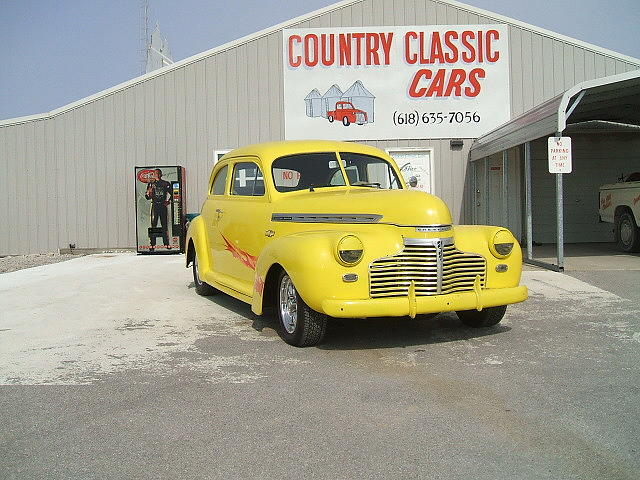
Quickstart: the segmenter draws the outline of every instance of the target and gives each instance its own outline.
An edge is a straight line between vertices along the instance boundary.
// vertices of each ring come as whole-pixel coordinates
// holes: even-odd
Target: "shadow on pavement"
[[[464,326],[458,319],[455,313],[444,313],[435,317],[419,316],[415,320],[408,317],[354,319],[330,319],[327,334],[323,343],[318,348],[329,350],[353,350],[404,347],[444,343],[483,337],[506,332],[512,328],[502,325],[487,328],[473,329]]]
[[[352,319],[330,318],[324,340],[317,348],[328,350],[357,350],[416,346],[467,340],[504,333],[512,329],[504,325],[477,329],[465,327],[458,319],[455,313],[444,313],[436,316],[423,315],[413,319],[406,317],[387,317],[360,319]],[[278,327],[275,314],[259,316],[253,313],[249,305],[226,294],[222,293],[205,298],[210,301],[243,317],[252,323],[252,328],[259,332],[266,328],[277,331]],[[188,287],[193,289],[193,282]]]

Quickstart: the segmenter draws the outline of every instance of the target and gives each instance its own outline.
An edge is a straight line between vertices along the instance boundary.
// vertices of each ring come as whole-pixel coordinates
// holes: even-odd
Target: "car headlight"
[[[498,230],[494,235],[492,240],[490,244],[490,249],[493,255],[497,258],[504,258],[510,255],[513,249],[514,244],[515,240],[512,234],[507,230]]]
[[[363,245],[359,238],[353,235],[348,235],[341,238],[337,245],[336,255],[338,262],[346,266],[353,266],[360,262],[363,256]]]

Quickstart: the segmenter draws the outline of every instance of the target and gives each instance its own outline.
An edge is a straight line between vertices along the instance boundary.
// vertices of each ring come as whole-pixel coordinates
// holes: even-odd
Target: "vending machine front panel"
[[[184,250],[184,193],[183,188],[184,168],[179,166],[149,166],[145,167],[135,167],[136,225],[136,241],[138,253],[163,253],[180,252]]]

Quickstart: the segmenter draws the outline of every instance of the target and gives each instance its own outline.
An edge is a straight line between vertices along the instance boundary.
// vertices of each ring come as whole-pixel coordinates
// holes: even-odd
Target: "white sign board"
[[[548,137],[548,157],[549,173],[572,173],[572,162],[571,137]]]
[[[475,138],[510,120],[510,104],[508,27],[504,25],[445,25],[441,26],[372,27],[284,29],[283,37],[285,135],[287,139],[318,138],[352,140],[443,138]]]

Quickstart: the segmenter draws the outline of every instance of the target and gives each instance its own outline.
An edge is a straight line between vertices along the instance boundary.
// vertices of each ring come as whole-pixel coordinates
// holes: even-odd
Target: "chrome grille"
[[[444,294],[472,290],[476,276],[480,275],[480,283],[484,286],[486,270],[486,261],[481,255],[463,252],[456,249],[451,238],[443,239],[404,239],[404,249],[398,254],[390,257],[383,257],[372,262],[369,267],[370,285],[370,294],[372,298],[385,297],[407,296],[411,281],[415,282],[415,291],[417,296]]]

